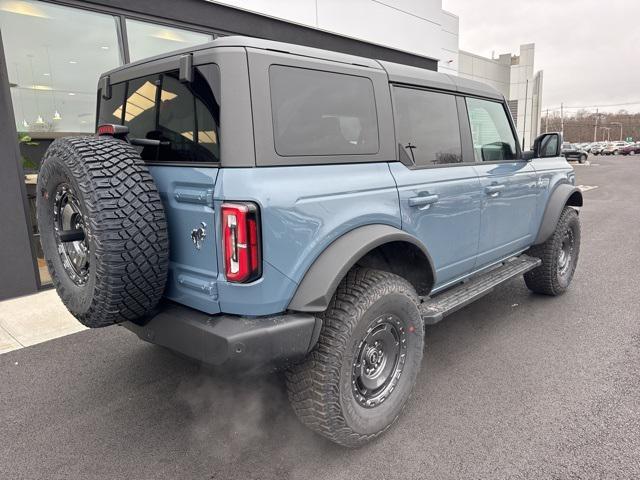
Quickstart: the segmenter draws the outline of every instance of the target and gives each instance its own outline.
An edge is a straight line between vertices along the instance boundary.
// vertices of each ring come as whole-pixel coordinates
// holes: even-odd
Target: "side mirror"
[[[529,161],[535,158],[546,158],[561,157],[562,135],[556,131],[552,133],[546,133],[541,135],[536,138],[533,144],[532,150],[523,152],[523,159]]]

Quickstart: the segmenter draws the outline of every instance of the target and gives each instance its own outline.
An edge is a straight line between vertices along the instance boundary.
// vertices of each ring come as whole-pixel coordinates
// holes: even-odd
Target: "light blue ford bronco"
[[[56,140],[48,150],[38,180],[37,218],[48,267],[60,297],[74,316],[88,328],[121,324],[142,338],[212,365],[228,368],[284,368],[292,407],[303,423],[331,440],[347,446],[358,446],[380,435],[397,419],[410,395],[422,363],[425,324],[432,324],[522,273],[528,288],[540,294],[560,295],[569,287],[577,264],[580,242],[578,208],[584,204],[571,167],[561,155],[562,138],[556,132],[537,137],[531,150],[522,152],[504,97],[486,85],[440,73],[327,51],[243,37],[225,37],[195,48],[140,61],[106,73],[99,79],[97,135]]]

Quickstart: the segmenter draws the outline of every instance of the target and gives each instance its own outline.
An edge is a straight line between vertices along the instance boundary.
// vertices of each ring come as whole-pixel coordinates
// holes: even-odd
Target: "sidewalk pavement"
[[[60,300],[55,290],[51,289],[31,295],[8,300],[0,302],[0,354],[4,353],[87,329],[81,324],[69,313]]]

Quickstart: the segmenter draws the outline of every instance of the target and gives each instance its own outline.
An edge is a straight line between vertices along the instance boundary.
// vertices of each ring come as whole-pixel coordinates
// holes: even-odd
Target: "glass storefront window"
[[[42,156],[54,137],[61,135],[95,131],[96,92],[99,75],[104,71],[117,67],[122,63],[118,39],[116,18],[112,16],[33,0],[0,0],[0,24],[20,149],[27,197],[33,230],[32,240],[37,257],[41,284],[49,283],[50,279],[43,256],[36,224],[35,207],[37,176]]]
[[[134,61],[168,52],[201,44],[213,40],[213,35],[196,32],[155,24],[128,19],[127,18],[126,23],[130,60]]]
[[[116,67],[122,63],[117,34],[116,17],[32,0],[0,0],[0,27],[3,39],[17,128],[21,132],[92,132],[95,128],[96,90],[99,75],[103,72]]]

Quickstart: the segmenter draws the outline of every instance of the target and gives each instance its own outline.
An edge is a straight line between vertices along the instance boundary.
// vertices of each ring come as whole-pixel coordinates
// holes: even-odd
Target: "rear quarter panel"
[[[400,228],[400,214],[397,190],[387,164],[381,163],[253,168],[221,169],[214,192],[217,227],[219,232],[220,205],[225,201],[241,200],[252,201],[259,205],[261,217],[264,277],[250,284],[235,284],[226,282],[223,272],[219,275],[220,308],[223,312],[247,315],[265,315],[284,311],[306,271],[327,246],[340,236],[357,227],[370,224],[384,224]],[[218,256],[220,273],[224,271],[222,264],[222,256]]]

